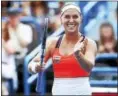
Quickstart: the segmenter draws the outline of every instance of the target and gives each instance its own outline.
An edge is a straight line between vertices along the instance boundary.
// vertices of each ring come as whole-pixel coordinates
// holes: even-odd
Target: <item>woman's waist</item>
[[[54,83],[59,84],[76,84],[79,85],[77,84],[81,85],[85,84],[89,84],[89,77],[77,77],[75,78],[54,78]]]

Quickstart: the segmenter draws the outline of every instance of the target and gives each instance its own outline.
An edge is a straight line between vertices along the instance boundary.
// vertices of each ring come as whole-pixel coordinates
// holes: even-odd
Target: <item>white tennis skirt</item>
[[[92,90],[90,86],[89,79],[89,77],[80,77],[78,78],[54,78],[54,80],[52,90],[52,94],[55,95],[92,95]]]

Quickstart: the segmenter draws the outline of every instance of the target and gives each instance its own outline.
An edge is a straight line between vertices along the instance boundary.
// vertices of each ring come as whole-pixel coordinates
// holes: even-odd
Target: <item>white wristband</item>
[[[35,67],[36,69],[36,63],[34,62],[31,66],[32,72],[35,73],[36,73]]]

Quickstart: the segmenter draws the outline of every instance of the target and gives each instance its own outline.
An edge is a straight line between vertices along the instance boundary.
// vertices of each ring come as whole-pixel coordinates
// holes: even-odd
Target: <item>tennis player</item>
[[[79,30],[82,19],[81,11],[79,7],[71,4],[67,4],[69,5],[65,5],[62,9],[60,17],[61,22],[64,27],[65,31],[65,33],[64,35],[53,39],[47,40],[46,51],[45,53],[44,64],[48,61],[49,58],[52,58],[53,63],[54,79],[52,90],[52,94],[55,95],[91,95],[92,93],[92,92],[89,81],[89,76],[92,69],[95,63],[95,58],[97,50],[96,44],[94,41],[87,37],[81,34],[81,33]],[[29,63],[28,68],[30,72],[35,72],[33,73],[39,72],[44,69],[40,67],[40,58],[38,53],[37,56]]]

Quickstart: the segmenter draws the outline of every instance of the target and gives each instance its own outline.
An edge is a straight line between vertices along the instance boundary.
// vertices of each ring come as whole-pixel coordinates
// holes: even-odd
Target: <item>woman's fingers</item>
[[[87,41],[88,43],[87,38],[85,38],[84,41],[80,42],[79,42],[75,45],[74,52],[78,51],[78,50],[82,52],[83,53],[84,52],[87,45]]]
[[[39,72],[44,69],[44,65],[43,63],[41,67],[40,63],[37,63],[35,68],[36,72]]]
[[[40,62],[40,58],[38,57],[34,59],[34,62]]]
[[[86,37],[85,40],[84,39],[83,43],[86,47],[88,41]]]
[[[36,64],[35,68],[36,72],[39,72],[41,69],[40,65],[38,64]]]

